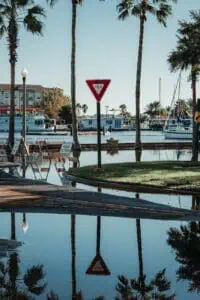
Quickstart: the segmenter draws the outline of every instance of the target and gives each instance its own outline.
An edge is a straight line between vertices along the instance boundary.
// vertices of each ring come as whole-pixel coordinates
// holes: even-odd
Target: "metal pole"
[[[97,154],[98,164],[98,168],[101,168],[101,123],[100,108],[100,101],[97,101]]]
[[[25,143],[26,137],[26,79],[27,78],[23,77],[23,117],[22,132],[22,136],[24,140]]]

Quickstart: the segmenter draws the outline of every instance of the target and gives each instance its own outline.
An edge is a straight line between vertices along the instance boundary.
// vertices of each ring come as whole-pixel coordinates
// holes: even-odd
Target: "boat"
[[[34,133],[45,132],[52,132],[55,130],[54,126],[48,118],[46,118],[43,114],[40,114],[36,115],[30,115],[26,116],[26,129],[27,133],[36,132]],[[0,116],[0,132],[8,132],[9,130],[9,116]],[[22,131],[22,127],[23,119],[21,115],[16,115],[15,118],[15,132],[20,132]]]
[[[169,119],[163,131],[165,139],[192,139],[193,128],[192,127],[192,119],[184,119],[180,121],[181,120],[171,119],[171,120]]]
[[[165,124],[163,131],[165,139],[179,139],[190,140],[192,139],[193,131],[193,120],[191,114],[182,110],[181,111],[180,102],[181,97],[180,96],[181,76],[181,72],[180,72],[177,83],[175,87],[170,107],[172,107],[171,108],[169,112],[168,118]],[[177,91],[178,91],[178,95],[177,100],[175,99]]]

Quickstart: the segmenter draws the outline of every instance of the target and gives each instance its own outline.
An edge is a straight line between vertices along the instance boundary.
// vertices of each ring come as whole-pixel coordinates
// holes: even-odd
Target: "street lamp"
[[[22,132],[22,136],[25,143],[26,135],[26,78],[28,74],[28,73],[27,69],[23,68],[21,72],[21,74],[23,82],[23,115]]]

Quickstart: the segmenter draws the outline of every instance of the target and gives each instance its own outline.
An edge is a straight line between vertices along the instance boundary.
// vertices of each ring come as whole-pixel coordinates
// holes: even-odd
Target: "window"
[[[39,119],[40,120],[35,120],[35,125],[43,125],[43,120]]]
[[[89,120],[88,123],[90,125],[92,125],[92,120]]]
[[[106,125],[112,125],[112,120],[106,120]]]

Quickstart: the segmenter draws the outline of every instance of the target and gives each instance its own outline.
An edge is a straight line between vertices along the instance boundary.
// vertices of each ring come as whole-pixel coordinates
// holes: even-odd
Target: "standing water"
[[[129,299],[125,296],[127,291],[133,296],[141,297],[137,299],[154,299],[156,291],[161,299],[161,295],[170,296],[174,299],[199,299],[200,268],[199,264],[200,246],[200,231],[199,222],[188,222],[123,218],[113,217],[39,213],[14,213],[1,212],[0,225],[0,231],[1,239],[13,239],[23,244],[13,249],[6,249],[0,245],[0,270],[5,280],[0,286],[0,298],[12,292],[19,299],[47,299],[47,295],[53,299],[81,299],[92,300],[102,296],[109,300],[113,299],[117,296],[121,299]],[[55,160],[41,159],[38,163],[38,173],[30,165],[25,175],[29,178],[41,179],[50,183],[61,185],[65,183],[62,175],[62,171]],[[192,209],[194,202],[192,196],[140,194],[140,198],[178,207]],[[143,151],[141,160],[188,160],[192,157],[190,151],[163,150],[165,151]],[[111,155],[106,152],[102,152],[102,159],[103,163],[134,161],[136,156],[133,151],[120,151]],[[96,152],[89,151],[80,153],[80,165],[96,164]],[[102,192],[133,198],[136,193],[106,189],[102,189]],[[95,187],[77,184],[77,187],[97,191]],[[70,164],[67,160],[64,165],[67,170]],[[82,298],[75,297],[81,293]],[[25,293],[27,298],[21,298]],[[131,287],[129,282],[133,279]],[[162,290],[164,282],[166,287]],[[148,292],[143,292],[148,288]],[[162,286],[158,286],[162,282]]]

